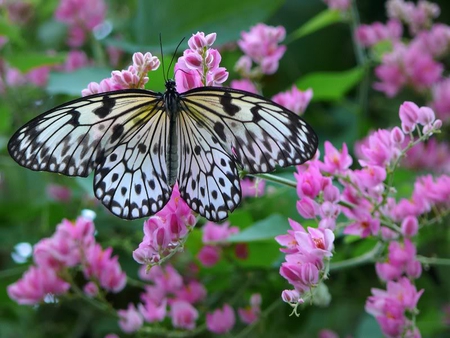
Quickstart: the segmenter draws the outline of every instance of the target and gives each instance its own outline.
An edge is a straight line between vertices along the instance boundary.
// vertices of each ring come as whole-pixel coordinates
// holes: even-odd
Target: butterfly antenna
[[[161,56],[161,62],[163,71],[164,81],[167,82],[167,78],[166,74],[167,75],[165,71],[164,60],[163,50],[162,45],[162,35],[163,34],[159,33],[160,46]]]
[[[180,46],[185,39],[184,36],[181,41],[178,44],[172,57],[167,73],[167,79],[168,77],[168,73],[171,68],[173,63],[178,50]]]

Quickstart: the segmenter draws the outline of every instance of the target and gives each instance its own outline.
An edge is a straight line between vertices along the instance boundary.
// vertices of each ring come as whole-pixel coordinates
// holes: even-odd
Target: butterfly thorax
[[[179,95],[176,90],[176,86],[175,81],[169,79],[166,83],[166,91],[164,95],[164,99],[165,109],[169,117],[169,135],[166,156],[166,162],[168,177],[168,183],[171,187],[175,184],[177,176],[178,170],[178,164],[177,133],[176,127],[179,111]]]

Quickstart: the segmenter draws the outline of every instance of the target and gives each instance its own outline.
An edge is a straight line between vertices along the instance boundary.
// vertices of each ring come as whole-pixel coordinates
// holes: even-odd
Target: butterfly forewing
[[[37,117],[16,132],[9,142],[8,149],[12,157],[21,165],[31,169],[55,172],[70,176],[88,176],[95,168],[94,189],[96,197],[117,216],[128,219],[142,217],[155,213],[165,205],[170,197],[171,189],[166,182],[166,172],[165,155],[167,132],[167,124],[162,95],[147,90],[126,90],[92,95],[75,100],[55,108]]]
[[[241,194],[238,172],[236,165],[231,155],[226,152],[215,136],[210,133],[201,122],[195,120],[187,106],[180,102],[181,109],[178,126],[179,136],[178,148],[179,154],[179,161],[178,180],[181,198],[185,200],[192,209],[208,219],[214,221],[218,221],[227,217],[229,211],[234,210],[240,202]]]
[[[207,130],[222,144],[223,148],[241,164],[245,170],[251,173],[261,173],[273,171],[278,166],[283,167],[303,163],[313,157],[317,148],[318,140],[316,135],[309,125],[298,116],[292,112],[275,103],[257,95],[227,88],[204,87],[194,89],[182,94],[182,99],[186,108],[190,113],[193,119],[204,125]]]

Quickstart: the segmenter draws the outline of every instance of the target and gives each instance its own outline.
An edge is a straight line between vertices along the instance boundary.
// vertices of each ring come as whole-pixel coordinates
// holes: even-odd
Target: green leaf
[[[387,53],[391,52],[393,50],[393,46],[392,41],[388,40],[382,40],[375,44],[371,49],[371,55],[374,60],[378,62],[382,62],[382,57]]]
[[[63,63],[67,56],[68,55],[64,53],[60,53],[53,55],[49,55],[38,53],[26,52],[28,53],[15,54],[6,58],[9,64],[23,72],[26,72],[34,68],[42,66],[47,66],[59,64]]]
[[[239,233],[230,237],[228,240],[230,242],[247,242],[260,241],[269,239],[273,239],[274,237],[284,233],[290,228],[288,222],[287,218],[278,214],[273,214],[265,219],[257,222],[252,226],[245,229]]]
[[[290,34],[287,38],[287,44],[295,40],[315,32],[326,27],[335,23],[343,21],[342,17],[339,11],[335,10],[324,10],[314,17],[312,18],[296,30]]]
[[[358,84],[364,75],[364,69],[360,67],[356,67],[347,71],[335,72],[321,72],[311,73],[306,75],[296,82],[297,86],[302,89],[306,89],[310,88],[313,89],[313,99],[311,100],[318,101],[323,100],[334,101],[342,99],[347,92]]]
[[[86,88],[89,83],[94,81],[99,82],[103,79],[111,77],[111,70],[107,68],[95,67],[90,67],[88,68],[81,68],[73,72],[67,73],[51,73],[49,78],[49,82],[47,86],[47,91],[51,94],[65,94],[73,96],[80,96],[83,89]]]
[[[217,32],[218,43],[234,41],[239,37],[242,30],[248,30],[250,26],[267,19],[284,1],[278,0],[250,0],[206,1],[194,0],[187,2],[183,0],[171,0],[156,2],[139,0],[137,15],[134,20],[135,24],[135,41],[141,45],[159,45],[159,33],[161,34],[163,45],[170,44],[172,47],[174,42],[178,42],[184,37],[188,38],[199,30],[207,33]],[[176,20],[172,20],[170,14],[175,9],[182,11],[183,15],[177,15]]]
[[[16,43],[20,45],[22,45],[25,43],[21,36],[20,30],[18,26],[10,24],[6,19],[5,16],[0,16],[0,35],[3,35],[8,37],[11,41]]]

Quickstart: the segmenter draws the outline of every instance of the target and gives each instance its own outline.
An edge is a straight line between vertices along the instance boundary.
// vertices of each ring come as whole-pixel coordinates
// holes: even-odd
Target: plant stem
[[[372,262],[373,262],[380,252],[384,245],[383,243],[378,242],[373,248],[373,249],[366,253],[360,256],[352,258],[338,262],[331,263],[330,266],[330,271],[337,270],[341,270],[350,268],[366,264]]]
[[[272,182],[291,187],[296,188],[297,184],[295,181],[287,179],[271,174],[270,174],[264,173],[266,174],[255,174],[257,175],[250,174],[246,175],[248,176],[252,176],[252,177],[264,179],[264,180]]]

